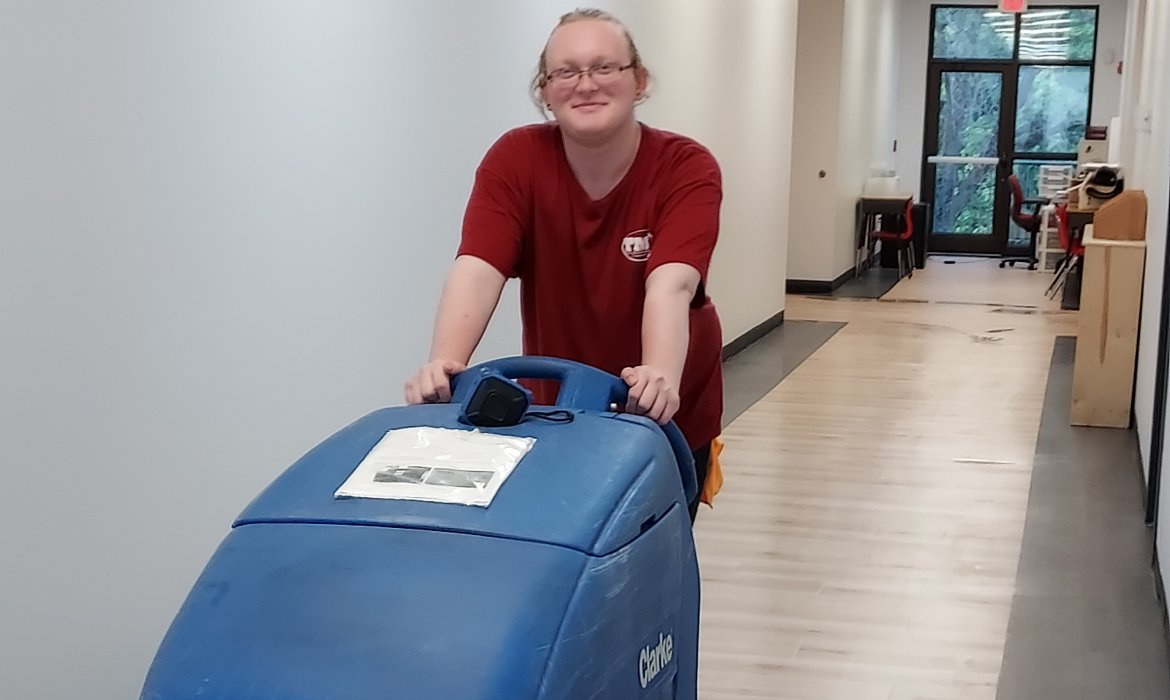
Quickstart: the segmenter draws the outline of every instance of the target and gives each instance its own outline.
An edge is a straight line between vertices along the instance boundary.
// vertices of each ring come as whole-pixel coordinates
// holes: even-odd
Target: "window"
[[[962,8],[936,8],[933,50],[933,59],[965,60],[994,59],[1006,60],[1012,58],[1015,44],[1016,24],[1013,16],[984,8],[974,7]]]
[[[1094,7],[1063,8],[1041,6],[1021,14],[1002,13],[992,7],[940,7],[935,8],[931,59],[952,61],[1015,60],[1023,62],[1091,62],[1095,54],[1098,9]]]
[[[1060,9],[1038,8],[1023,14],[1021,19],[1019,57],[1023,61],[1092,61],[1095,53],[1095,43],[1097,12],[1095,8],[1080,9],[1066,8]]]

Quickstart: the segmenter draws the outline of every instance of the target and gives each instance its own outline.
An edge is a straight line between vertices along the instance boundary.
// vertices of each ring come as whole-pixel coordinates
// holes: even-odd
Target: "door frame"
[[[1093,57],[1089,60],[1021,60],[1020,55],[1022,16],[1017,14],[1014,44],[1011,59],[935,59],[936,21],[939,9],[954,8],[996,10],[996,4],[959,4],[942,2],[930,4],[927,62],[927,81],[920,190],[922,200],[931,203],[931,212],[935,211],[936,167],[929,162],[930,155],[938,153],[938,104],[942,72],[1002,72],[1003,76],[997,176],[992,234],[973,246],[976,237],[966,234],[934,235],[933,220],[926,222],[926,247],[929,252],[968,252],[974,254],[1007,255],[1025,254],[1024,250],[1010,249],[1010,193],[1007,182],[1018,160],[1076,161],[1076,155],[1044,153],[1015,152],[1015,133],[1020,69],[1026,66],[1074,66],[1087,67],[1089,72],[1089,90],[1087,98],[1086,131],[1093,125],[1093,103],[1095,88],[1097,50],[1100,45],[1101,4],[1087,5],[1055,4],[1029,8],[1035,10],[1094,10]]]
[[[961,233],[937,234],[933,232],[933,221],[927,223],[928,249],[935,252],[966,252],[978,254],[1000,254],[1006,247],[1008,238],[1010,194],[1006,185],[1011,152],[1007,142],[1014,142],[1016,101],[1015,88],[1017,81],[1013,63],[1006,61],[932,61],[928,67],[928,80],[926,102],[926,123],[922,161],[921,193],[923,201],[936,202],[937,165],[929,161],[932,156],[938,154],[941,89],[943,74],[951,72],[970,73],[995,73],[1001,76],[1000,114],[998,140],[992,232],[988,235],[974,235]]]
[[[1170,300],[1165,297],[1170,288],[1170,244],[1164,249],[1162,291],[1159,318],[1159,327],[1155,357],[1156,364],[1148,474],[1146,488],[1146,524],[1153,528],[1155,540],[1160,524],[1158,517],[1162,475],[1165,457],[1164,449],[1168,402],[1170,402]],[[1167,227],[1167,240],[1170,241],[1170,223]]]

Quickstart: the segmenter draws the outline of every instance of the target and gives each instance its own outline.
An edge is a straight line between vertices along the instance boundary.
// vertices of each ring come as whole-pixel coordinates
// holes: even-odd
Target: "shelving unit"
[[[1049,204],[1041,207],[1041,225],[1037,237],[1037,248],[1038,270],[1046,272],[1053,272],[1065,253],[1060,244],[1059,232],[1056,215],[1056,205]]]
[[[1037,249],[1038,269],[1045,272],[1053,272],[1064,255],[1064,251],[1060,243],[1055,201],[1065,197],[1065,192],[1070,187],[1075,165],[1061,165],[1047,164],[1039,166],[1038,181],[1038,193],[1040,198],[1051,202],[1040,209],[1041,225],[1037,238]]]

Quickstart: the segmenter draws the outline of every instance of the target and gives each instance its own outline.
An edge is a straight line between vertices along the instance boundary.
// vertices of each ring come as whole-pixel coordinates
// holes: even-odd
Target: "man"
[[[718,471],[722,409],[721,330],[716,311],[705,290],[708,267],[717,240],[722,193],[719,167],[707,149],[687,137],[647,127],[635,118],[635,106],[645,99],[650,76],[627,29],[613,16],[597,10],[577,10],[562,17],[541,54],[532,94],[556,121],[512,129],[491,147],[481,163],[464,218],[462,242],[444,286],[436,320],[429,362],[405,383],[408,404],[450,400],[450,375],[462,371],[479,343],[508,277],[521,279],[524,353],[572,359],[621,376],[630,388],[626,409],[662,423],[675,421],[694,453],[703,502],[710,503],[722,479]],[[699,500],[689,505],[694,519]]]

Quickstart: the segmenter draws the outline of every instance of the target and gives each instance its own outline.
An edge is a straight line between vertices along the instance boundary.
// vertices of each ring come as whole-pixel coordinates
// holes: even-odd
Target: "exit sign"
[[[999,0],[999,9],[1001,12],[1016,13],[1024,12],[1027,8],[1027,0]]]

